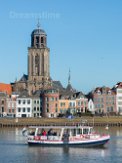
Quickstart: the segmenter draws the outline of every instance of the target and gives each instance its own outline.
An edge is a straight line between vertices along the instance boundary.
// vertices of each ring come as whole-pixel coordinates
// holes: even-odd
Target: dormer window
[[[111,91],[109,89],[108,94],[111,94]]]
[[[101,95],[101,93],[99,89],[97,92],[98,95]]]

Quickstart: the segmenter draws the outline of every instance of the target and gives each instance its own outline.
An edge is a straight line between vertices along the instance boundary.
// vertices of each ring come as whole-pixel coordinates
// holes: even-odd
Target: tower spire
[[[68,80],[68,84],[70,84],[71,77],[70,70],[69,68],[69,73]]]
[[[37,28],[40,29],[40,19],[38,17]]]

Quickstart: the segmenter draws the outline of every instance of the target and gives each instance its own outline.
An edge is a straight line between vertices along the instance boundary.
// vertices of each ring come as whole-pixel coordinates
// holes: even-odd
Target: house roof
[[[108,87],[102,86],[104,87],[98,87],[92,92],[94,93],[98,93],[99,92],[103,94],[103,93],[108,94],[110,92],[113,94],[115,94],[115,91],[112,89]]]
[[[9,95],[11,95],[12,91],[12,89],[11,84],[0,83],[0,92],[3,92]]]

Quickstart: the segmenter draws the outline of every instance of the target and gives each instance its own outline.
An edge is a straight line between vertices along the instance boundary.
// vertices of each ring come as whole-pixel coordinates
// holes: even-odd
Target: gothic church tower
[[[47,36],[44,30],[40,28],[40,26],[38,22],[37,29],[33,30],[31,36],[31,47],[28,48],[28,88],[29,94],[31,94],[37,90],[41,89],[45,89],[51,86],[50,73],[49,58],[49,54],[50,50],[47,46]]]

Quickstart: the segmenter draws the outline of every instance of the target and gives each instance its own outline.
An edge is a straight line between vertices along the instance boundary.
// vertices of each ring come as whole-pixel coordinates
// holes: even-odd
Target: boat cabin
[[[28,135],[30,139],[31,138],[35,137],[36,139],[49,140],[64,140],[68,141],[69,138],[74,138],[74,137],[78,138],[80,137],[81,139],[81,136],[84,137],[87,135],[93,134],[92,133],[92,129],[93,129],[92,127],[84,126],[64,126],[66,127],[58,126],[51,126],[37,127],[31,126],[33,127],[29,127]]]

